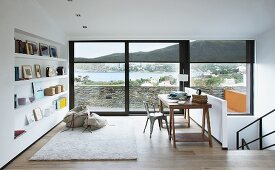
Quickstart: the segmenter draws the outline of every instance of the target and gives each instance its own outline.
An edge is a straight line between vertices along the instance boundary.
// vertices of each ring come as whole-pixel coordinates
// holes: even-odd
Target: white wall
[[[41,9],[41,8],[35,0],[1,0],[0,5],[0,36],[1,38],[0,55],[1,60],[0,65],[1,70],[0,79],[0,109],[1,107],[0,118],[0,168],[23,150],[17,150],[13,148],[13,144],[14,122],[16,115],[14,114],[13,103],[13,97],[14,93],[13,89],[14,75],[14,27],[55,41],[64,44],[66,43],[65,35],[57,26]]]
[[[255,115],[259,117],[265,114],[275,108],[275,51],[275,26],[274,28],[256,37],[256,46],[257,44],[256,52],[257,58],[255,66]],[[272,115],[264,119],[263,120],[263,135],[269,132],[275,130],[274,121],[275,123],[275,113]],[[264,146],[270,145],[275,143],[275,134],[272,135],[264,140]],[[275,149],[275,147],[272,148]]]
[[[250,123],[257,119],[257,117],[253,116],[237,116],[233,115],[231,116],[227,116],[227,125],[228,125],[227,129],[228,147],[229,150],[236,150],[236,132]],[[258,124],[256,123],[253,125],[252,125],[246,129],[241,132],[240,133],[239,142],[243,138],[247,141],[245,142],[249,142],[257,138],[258,136]],[[258,144],[257,142],[253,142],[255,143],[249,144],[250,149],[258,149]],[[242,144],[240,143],[239,143],[240,145]]]

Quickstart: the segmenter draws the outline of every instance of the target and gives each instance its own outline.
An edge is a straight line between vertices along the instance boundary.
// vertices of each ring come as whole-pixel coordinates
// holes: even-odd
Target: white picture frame
[[[35,122],[35,119],[33,113],[30,113],[26,115],[26,117],[28,125],[33,124],[31,123]]]
[[[34,110],[33,108],[33,114],[36,122],[37,121],[38,121],[42,119],[43,117],[41,108],[35,108]]]
[[[34,67],[36,78],[41,78],[41,68],[39,64],[35,64]]]
[[[32,67],[29,65],[23,65],[22,68],[23,78],[25,79],[29,79],[33,78]]]

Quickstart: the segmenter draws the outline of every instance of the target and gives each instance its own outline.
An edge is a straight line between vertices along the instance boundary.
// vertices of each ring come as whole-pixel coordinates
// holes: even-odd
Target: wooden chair
[[[143,101],[144,106],[147,113],[147,118],[145,126],[143,133],[145,133],[146,128],[148,123],[148,120],[150,120],[150,139],[153,131],[153,129],[155,120],[158,120],[159,125],[159,129],[161,130],[162,124],[162,120],[164,120],[166,124],[167,132],[168,130],[168,136],[169,134],[169,128],[167,120],[167,116],[160,112],[156,112],[154,104],[149,102],[150,101]],[[149,105],[152,105],[154,110],[154,112],[150,112],[149,107]]]

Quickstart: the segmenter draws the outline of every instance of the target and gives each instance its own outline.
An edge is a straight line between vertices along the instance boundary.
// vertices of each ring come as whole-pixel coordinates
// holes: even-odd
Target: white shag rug
[[[76,128],[72,131],[70,130],[56,134],[52,139],[30,158],[30,160],[137,160],[137,153],[136,140],[134,131],[134,127],[125,126],[123,122],[117,122],[92,132],[86,131],[82,133],[83,128]],[[129,125],[129,123],[126,124]]]

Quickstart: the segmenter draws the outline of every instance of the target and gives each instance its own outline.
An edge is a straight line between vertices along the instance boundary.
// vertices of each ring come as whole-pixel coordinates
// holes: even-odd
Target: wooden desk
[[[168,107],[169,108],[170,118],[169,124],[170,128],[169,135],[169,139],[170,141],[172,137],[173,142],[173,146],[176,147],[176,142],[209,142],[209,146],[212,147],[212,143],[211,130],[210,123],[209,108],[213,107],[212,106],[211,104],[204,104],[192,103],[191,101],[187,101],[183,104],[179,104],[171,101],[172,100],[167,98],[168,94],[160,94],[158,96],[160,103],[160,109],[161,113],[163,111],[163,107],[164,105]],[[175,109],[203,109],[202,120],[202,129],[201,133],[175,133],[174,111],[174,110]],[[205,120],[207,120],[208,136],[208,137],[204,135],[205,124]],[[189,116],[188,114],[188,118],[189,120]]]

